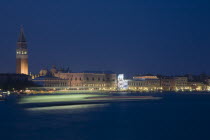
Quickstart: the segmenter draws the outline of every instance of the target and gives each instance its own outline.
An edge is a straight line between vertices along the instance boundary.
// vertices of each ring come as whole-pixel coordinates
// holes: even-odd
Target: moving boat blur
[[[34,95],[24,96],[19,99],[18,104],[23,107],[38,107],[55,106],[72,105],[91,104],[99,104],[115,102],[128,101],[147,100],[155,100],[160,99],[160,97],[146,96],[130,96],[122,95],[124,96],[108,95],[90,94],[66,94],[60,95],[62,94],[59,94],[55,95]]]

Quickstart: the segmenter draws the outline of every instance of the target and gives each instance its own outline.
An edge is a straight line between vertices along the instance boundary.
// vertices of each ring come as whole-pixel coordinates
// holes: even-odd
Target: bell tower
[[[19,74],[24,74],[28,75],[28,51],[26,39],[24,33],[23,27],[21,25],[20,34],[17,42],[16,55],[16,73]]]

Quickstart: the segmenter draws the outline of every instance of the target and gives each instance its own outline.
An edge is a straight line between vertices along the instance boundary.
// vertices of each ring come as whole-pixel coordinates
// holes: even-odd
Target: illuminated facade
[[[115,90],[116,88],[116,74],[98,73],[55,73],[54,75],[62,79],[68,79],[68,87],[72,89],[95,90]]]
[[[117,86],[118,90],[127,90],[128,88],[128,81],[130,80],[125,80],[124,78],[124,74],[119,74],[117,78]]]
[[[207,83],[207,85],[201,82],[188,82],[188,86],[190,87],[190,91],[204,91],[208,90],[209,92],[209,87]]]
[[[129,90],[138,91],[190,91],[192,89],[190,85],[188,83],[188,78],[186,77],[164,77],[160,79],[159,79],[155,76],[141,76],[139,77],[134,77],[134,79],[128,82],[129,86]]]
[[[24,33],[23,28],[24,27],[21,27],[20,34],[17,42],[16,55],[16,73],[19,74],[24,74],[28,75],[28,51],[27,44]]]
[[[186,77],[174,77],[175,83],[175,91],[187,91],[191,88],[188,86],[188,78]]]
[[[190,90],[190,86],[188,84],[188,78],[186,77],[166,77],[162,79],[161,80],[161,86],[164,91],[188,91]]]
[[[57,78],[65,80],[66,83],[61,85],[64,86],[65,84],[65,89],[76,90],[116,90],[117,86],[117,78],[116,74],[103,72],[93,72],[75,73],[69,72],[69,70],[60,69],[60,70],[53,66],[52,69],[48,70],[46,69],[42,69],[39,74],[41,78],[42,77],[46,77],[47,76],[49,80],[49,77],[54,77],[54,79]],[[38,77],[33,80],[39,80],[40,82],[40,78]],[[57,79],[57,84],[60,85],[58,80]],[[44,81],[46,83],[47,80],[41,80]],[[47,84],[41,84],[45,86]],[[52,85],[56,83],[52,83],[51,85]],[[47,85],[49,85],[48,82]],[[53,79],[52,80],[53,82]]]
[[[45,75],[47,76],[41,76],[36,78],[32,80],[36,85],[43,87],[54,87],[52,88],[59,87],[67,87],[68,81],[69,80],[59,78],[57,77],[51,76]]]
[[[136,91],[157,91],[161,90],[160,81],[159,79],[148,79],[146,80],[132,80],[128,81],[129,90]]]
[[[161,86],[164,92],[165,91],[170,91],[175,90],[175,83],[174,79],[173,79],[169,77],[164,77],[166,78],[161,79]]]

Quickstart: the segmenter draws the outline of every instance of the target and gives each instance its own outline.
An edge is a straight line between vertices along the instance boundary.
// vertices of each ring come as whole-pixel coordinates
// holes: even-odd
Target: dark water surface
[[[14,102],[10,101],[0,101],[0,139],[3,140],[201,140],[210,140],[210,95],[160,95],[164,98],[161,100],[154,100],[126,102],[118,102],[102,104],[93,104],[77,105],[31,108],[23,108]]]

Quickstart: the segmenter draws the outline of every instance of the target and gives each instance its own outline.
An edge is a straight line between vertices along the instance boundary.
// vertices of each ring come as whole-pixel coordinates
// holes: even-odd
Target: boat
[[[5,101],[7,96],[8,94],[9,96],[10,92],[0,92],[0,101]]]

